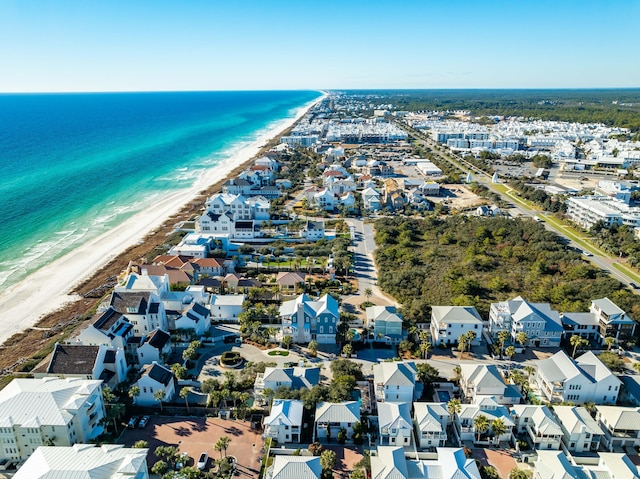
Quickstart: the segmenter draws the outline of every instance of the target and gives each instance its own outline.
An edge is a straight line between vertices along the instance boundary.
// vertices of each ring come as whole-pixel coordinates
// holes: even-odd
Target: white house
[[[320,461],[320,457],[306,456],[295,456],[275,455],[273,463],[266,472],[265,479],[321,479],[322,467]]]
[[[558,450],[561,446],[563,434],[561,427],[556,420],[551,411],[546,405],[515,405],[510,408],[511,414],[515,423],[515,427],[518,433],[528,435],[529,439],[535,450]]]
[[[112,479],[149,479],[146,459],[148,452],[148,448],[126,448],[122,445],[106,444],[99,446],[91,444],[76,444],[70,447],[52,446],[40,446],[19,469],[12,478],[17,479],[89,478]]]
[[[417,369],[415,363],[411,362],[383,362],[374,364],[373,370],[375,394],[377,402],[412,402],[417,399],[415,390],[417,373]]]
[[[210,304],[211,320],[213,321],[238,322],[238,317],[242,310],[242,306],[246,297],[244,294],[230,294],[228,295],[212,295]]]
[[[155,362],[151,364],[144,366],[141,371],[141,377],[137,380],[137,385],[140,389],[140,395],[134,399],[136,404],[142,406],[155,406],[160,403],[154,396],[159,390],[163,391],[163,402],[172,400],[175,393],[175,379],[171,370]]]
[[[604,431],[601,442],[604,447],[612,452],[615,448],[636,447],[640,446],[640,408],[632,407],[604,406],[597,405],[595,418]]]
[[[598,317],[600,328],[601,344],[604,344],[604,337],[613,337],[619,340],[627,339],[633,336],[635,331],[636,322],[627,316],[625,311],[620,308],[608,298],[593,300],[591,304],[590,311]]]
[[[489,397],[481,399],[477,404],[462,404],[460,412],[454,419],[454,423],[461,441],[472,441],[476,444],[492,443],[495,444],[502,442],[509,441],[512,434],[512,429],[515,425],[507,408],[503,405],[496,402],[494,398]],[[491,427],[485,432],[479,432],[476,428],[475,421],[478,416],[485,416],[490,426],[493,420],[500,420],[504,425],[506,430],[505,433],[497,437],[493,436],[493,432]]]
[[[363,204],[364,209],[372,211],[378,211],[382,208],[381,195],[377,190],[371,187],[369,187],[364,189],[361,193]]]
[[[597,451],[604,434],[603,430],[584,407],[568,406],[554,406],[554,413],[562,430],[563,434],[562,442],[568,451],[578,453],[593,452]]]
[[[536,383],[541,393],[551,402],[563,402],[568,401],[578,404],[583,404],[587,402],[593,402],[597,404],[615,404],[620,390],[621,381],[590,351],[573,360],[562,350],[549,358],[537,361]]]
[[[309,241],[314,241],[325,238],[325,228],[324,221],[316,221],[308,220],[300,231],[299,235]]]
[[[128,368],[123,350],[119,348],[110,348],[104,345],[95,346],[57,343],[49,361],[45,367],[34,370],[34,377],[39,378],[49,376],[55,376],[60,378],[75,377],[85,379],[101,380],[112,388],[126,380]]]
[[[374,341],[383,341],[387,344],[399,344],[404,337],[402,328],[403,322],[402,316],[398,314],[394,306],[370,306],[366,308],[366,326],[373,329]]]
[[[569,459],[562,451],[539,451],[533,474],[533,479],[571,479],[575,478],[640,479],[640,471],[627,454],[621,453],[599,453],[597,457],[598,461],[597,463],[590,462],[586,464],[580,465]]]
[[[264,373],[257,373],[254,385],[254,393],[257,402],[261,402],[264,398],[264,390],[268,389],[276,393],[279,388],[285,388],[293,390],[306,389],[310,389],[315,385],[319,384],[320,378],[320,367],[291,367],[287,368],[279,367],[266,367]]]
[[[495,340],[501,330],[508,331],[514,344],[518,333],[523,332],[527,334],[528,342],[524,346],[543,347],[559,347],[563,332],[563,328],[559,313],[551,308],[548,303],[530,303],[519,296],[511,300],[491,304],[489,319],[489,332]]]
[[[430,327],[431,331],[431,342],[435,345],[442,344],[456,344],[460,336],[472,331],[476,335],[471,345],[479,345],[482,340],[482,331],[483,323],[481,318],[475,307],[469,306],[432,306],[431,323]]]
[[[282,336],[292,336],[294,343],[307,343],[315,339],[320,344],[335,344],[335,337],[340,317],[338,303],[334,298],[327,294],[313,302],[306,294],[302,294],[295,299],[283,302],[280,308],[280,316],[282,320]]]
[[[303,414],[303,405],[302,401],[285,399],[274,399],[269,416],[265,417],[263,421],[264,432],[262,436],[276,440],[279,444],[292,443],[296,443],[300,442],[300,438]]]
[[[474,459],[466,457],[462,448],[451,448],[439,447],[435,458],[421,459],[407,459],[403,447],[385,446],[378,446],[377,451],[371,451],[371,478],[376,479],[430,479],[434,478],[451,479],[481,479],[478,468]]]
[[[73,378],[60,379],[56,377],[46,377],[41,379],[13,379],[0,393],[0,459],[23,460],[31,456],[38,447],[43,445],[66,446],[90,441],[103,432],[101,421],[105,416],[104,404],[102,394],[102,381]]]
[[[168,330],[166,314],[163,303],[157,295],[151,292],[119,291],[114,291],[111,296],[110,305],[116,311],[126,316],[129,321],[133,326],[135,335],[144,335],[156,329]]]
[[[447,427],[452,424],[451,415],[448,411],[446,403],[433,403],[413,402],[414,414],[414,423],[416,427],[418,446],[422,449],[430,449],[438,447],[444,447],[447,439]]]
[[[379,441],[381,445],[391,445],[410,446],[412,442],[413,425],[411,415],[411,403],[387,402],[379,403],[377,407],[378,411]]]
[[[170,334],[160,329],[157,329],[150,334],[141,338],[141,340],[137,348],[138,364],[143,365],[150,364],[155,362],[163,365],[171,352]]]
[[[490,397],[500,404],[518,404],[522,396],[513,385],[507,385],[502,376],[495,365],[473,364],[461,364],[460,388],[465,398],[473,403],[478,403],[481,399]]]
[[[126,349],[127,341],[134,336],[134,327],[126,318],[123,314],[110,307],[103,313],[99,315],[97,319],[80,333],[76,340],[79,344],[90,345],[102,345],[115,348]]]
[[[322,440],[329,438],[335,438],[342,427],[345,429],[348,440],[353,436],[353,424],[360,421],[360,406],[358,401],[349,401],[348,402],[332,403],[324,402],[318,403],[316,407],[315,424],[315,438]]]
[[[192,330],[198,337],[202,337],[210,328],[211,314],[210,310],[206,307],[196,302],[194,302],[187,310],[183,312],[182,316],[175,321],[175,328],[178,329]]]

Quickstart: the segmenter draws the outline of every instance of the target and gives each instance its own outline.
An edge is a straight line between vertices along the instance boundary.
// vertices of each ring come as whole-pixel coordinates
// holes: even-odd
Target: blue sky
[[[370,1],[207,0],[189,1],[0,0],[0,91],[82,91],[405,88],[571,88],[640,86],[640,0],[592,1],[539,0],[483,1],[442,0]]]

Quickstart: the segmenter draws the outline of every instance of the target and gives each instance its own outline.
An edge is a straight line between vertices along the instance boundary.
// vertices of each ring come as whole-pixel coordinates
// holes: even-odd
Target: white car
[[[204,470],[207,464],[208,460],[208,453],[204,452],[202,452],[199,457],[197,464],[197,469],[200,470]]]

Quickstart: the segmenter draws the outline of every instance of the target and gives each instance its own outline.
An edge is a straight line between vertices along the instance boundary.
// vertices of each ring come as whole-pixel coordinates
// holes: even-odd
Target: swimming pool
[[[451,398],[449,391],[443,390],[438,390],[437,393],[438,398],[440,402],[448,402]]]

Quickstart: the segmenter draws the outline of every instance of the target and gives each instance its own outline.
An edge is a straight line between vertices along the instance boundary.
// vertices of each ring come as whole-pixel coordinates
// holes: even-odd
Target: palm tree
[[[473,331],[469,331],[466,333],[467,337],[467,344],[469,348],[470,352],[471,351],[471,347],[473,342],[476,338],[477,336],[475,332]]]
[[[509,339],[510,335],[508,331],[504,330],[498,332],[498,340],[500,341],[501,347],[500,352],[501,350],[501,356],[502,356],[504,349],[504,344],[507,339]]]
[[[428,357],[429,352],[432,347],[431,343],[427,341],[420,343],[419,349],[423,355],[424,359],[427,359]]]
[[[350,358],[353,350],[353,348],[351,344],[347,343],[348,344],[345,344],[342,351],[343,351],[343,354],[349,358]]]
[[[607,349],[610,351],[614,344],[615,344],[616,340],[614,337],[606,337],[604,338],[604,342],[607,346]]]
[[[572,355],[575,359],[576,352],[578,347],[583,346],[585,346],[589,344],[587,340],[578,335],[572,335],[570,339],[570,343],[573,347],[573,351]]]
[[[633,367],[636,371],[640,373],[640,362],[635,362],[634,364],[633,362]]]
[[[184,399],[186,405],[187,411],[189,414],[189,407],[188,400],[188,396],[191,391],[191,389],[187,387],[185,387],[181,389],[180,393],[180,397]]]
[[[373,293],[371,288],[367,288],[364,290],[364,294],[366,298],[366,299],[368,303]]]
[[[219,452],[220,452],[222,459],[222,451],[224,451],[225,458],[226,456],[226,452],[228,447],[229,447],[231,440],[228,436],[223,436],[218,439],[214,446],[214,449]]]
[[[460,365],[456,365],[453,369],[454,377],[454,381],[456,381],[460,379],[461,375],[461,367]]]
[[[477,437],[476,441],[480,442],[480,436],[488,431],[489,427],[489,421],[485,415],[479,414],[474,420],[474,426],[476,431]]]
[[[505,353],[510,360],[511,360],[514,355],[516,354],[516,350],[514,346],[509,346],[505,349]]]
[[[526,471],[519,469],[515,466],[510,472],[508,478],[509,479],[529,479],[529,476]]]
[[[498,438],[507,432],[507,428],[502,419],[498,418],[491,422],[491,428],[496,444],[499,444],[500,439]]]
[[[536,371],[534,366],[528,365],[524,367],[524,369],[527,373],[529,378],[531,378],[531,377],[535,372]]]
[[[136,398],[140,395],[141,391],[139,386],[133,386],[129,389],[128,394],[128,396],[132,399],[134,404],[136,403]]]
[[[308,345],[308,349],[311,355],[315,357],[317,355],[318,349],[319,344],[318,344],[317,340],[312,340]]]
[[[293,338],[290,336],[284,336],[282,339],[282,346],[286,348],[286,349],[290,349],[291,346],[293,342]]]
[[[459,399],[452,399],[448,402],[446,407],[448,412],[452,415],[452,419],[458,414],[461,412],[461,403]]]
[[[164,390],[160,389],[158,390],[156,390],[153,395],[154,399],[159,402],[161,410],[162,413],[163,407],[162,402],[164,398],[165,393]]]
[[[460,352],[460,357],[462,357],[468,343],[468,337],[466,333],[463,334],[458,337],[458,349]]]
[[[516,334],[516,342],[517,342],[523,346],[528,342],[528,336],[526,332],[522,331]]]

